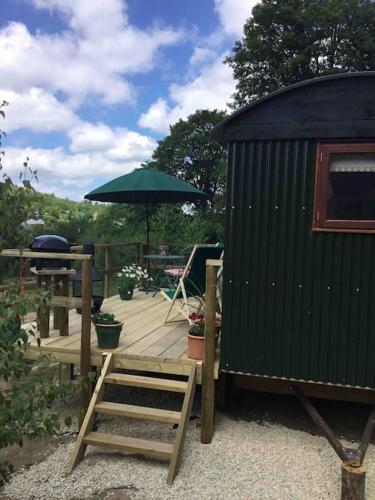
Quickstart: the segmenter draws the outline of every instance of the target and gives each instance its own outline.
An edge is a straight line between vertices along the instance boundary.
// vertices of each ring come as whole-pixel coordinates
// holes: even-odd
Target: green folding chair
[[[172,310],[177,300],[181,301],[179,311],[183,316],[187,318],[190,324],[192,323],[189,316],[194,308],[189,303],[189,298],[195,297],[199,300],[204,300],[204,296],[206,289],[206,261],[209,259],[220,259],[223,252],[223,244],[201,244],[194,246],[185,268],[175,288],[161,291],[162,296],[172,302],[167,313],[164,324],[167,323]]]

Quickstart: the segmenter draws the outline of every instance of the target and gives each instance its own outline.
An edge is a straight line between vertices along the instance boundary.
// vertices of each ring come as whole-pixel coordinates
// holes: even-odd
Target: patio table
[[[153,291],[156,293],[158,292],[165,281],[165,276],[164,272],[168,265],[178,265],[183,263],[185,256],[181,255],[166,255],[152,254],[148,254],[143,257],[152,264],[155,271],[153,278],[153,283],[147,291]]]

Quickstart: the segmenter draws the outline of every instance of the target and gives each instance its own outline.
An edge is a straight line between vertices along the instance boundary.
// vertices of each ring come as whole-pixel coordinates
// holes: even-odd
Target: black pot
[[[133,288],[128,288],[130,289],[123,289],[119,290],[119,295],[122,301],[123,300],[131,300],[133,296]]]
[[[93,295],[92,297],[93,301],[93,305],[91,309],[91,314],[96,314],[100,312],[102,304],[104,300],[104,297],[99,295]],[[76,312],[79,314],[82,314],[82,308],[76,308]]]

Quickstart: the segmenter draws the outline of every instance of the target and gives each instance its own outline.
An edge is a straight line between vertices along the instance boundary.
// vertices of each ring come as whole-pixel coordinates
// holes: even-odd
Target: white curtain
[[[331,154],[330,161],[330,172],[375,172],[375,153],[335,153]]]

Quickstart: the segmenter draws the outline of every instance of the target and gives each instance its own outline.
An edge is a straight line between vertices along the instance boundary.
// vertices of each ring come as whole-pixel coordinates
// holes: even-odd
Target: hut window
[[[338,143],[336,144],[319,144],[317,154],[317,169],[315,195],[314,220],[313,229],[318,230],[364,231],[375,230],[375,143],[356,143],[348,144]]]

